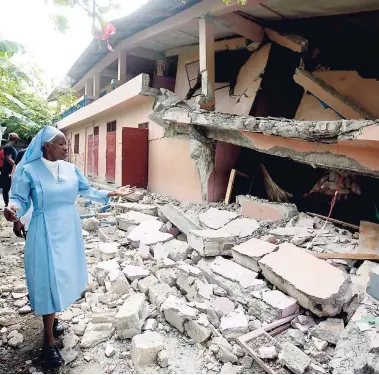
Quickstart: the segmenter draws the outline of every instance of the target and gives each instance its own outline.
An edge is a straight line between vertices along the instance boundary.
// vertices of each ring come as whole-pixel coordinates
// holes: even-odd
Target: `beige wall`
[[[359,76],[357,72],[353,71],[327,71],[323,72],[315,72],[314,75],[323,80],[342,94],[373,115],[377,118],[379,118],[379,84],[375,79],[365,79]],[[305,93],[298,108],[295,118],[301,120],[337,120],[341,118],[338,114],[329,108],[325,109],[324,108],[318,99],[311,95]]]
[[[266,65],[271,47],[271,44],[267,44],[257,51],[253,53],[249,59],[239,72],[235,89],[235,93],[236,97],[229,96],[229,86],[222,89],[216,90],[216,111],[235,114],[248,115],[254,101],[257,92],[260,86],[261,80],[259,76],[263,71]],[[185,98],[190,87],[188,81],[186,70],[186,64],[193,62],[199,59],[199,55],[197,51],[192,51],[179,55],[178,63],[178,67],[176,79],[175,93],[181,98]],[[190,102],[195,101],[192,98]],[[242,95],[244,93],[247,95]]]

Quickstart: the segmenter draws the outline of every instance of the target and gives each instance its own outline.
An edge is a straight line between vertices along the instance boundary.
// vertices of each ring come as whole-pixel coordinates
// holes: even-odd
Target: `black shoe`
[[[59,323],[58,319],[54,319],[53,328],[53,336],[56,338],[60,337],[64,332],[64,327]]]
[[[44,370],[48,370],[57,369],[63,366],[65,362],[56,346],[44,346],[42,350],[42,352],[39,359],[40,359],[40,363]]]

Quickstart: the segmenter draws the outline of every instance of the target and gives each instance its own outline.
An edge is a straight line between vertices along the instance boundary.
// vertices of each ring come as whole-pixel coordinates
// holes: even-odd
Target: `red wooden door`
[[[94,144],[93,140],[93,136],[92,134],[88,136],[88,140],[87,157],[87,174],[88,176],[92,176],[93,174],[93,144]]]
[[[116,132],[107,132],[106,158],[106,181],[111,183],[115,182],[115,170],[116,148]]]
[[[98,154],[99,146],[99,135],[97,134],[98,135],[94,135],[93,140],[93,177],[97,177],[98,175],[98,162],[99,158]]]
[[[122,185],[128,185],[146,189],[148,184],[148,129],[132,128],[124,127],[122,133]]]

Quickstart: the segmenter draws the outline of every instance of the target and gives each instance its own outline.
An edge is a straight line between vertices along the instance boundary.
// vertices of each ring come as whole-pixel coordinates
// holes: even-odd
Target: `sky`
[[[92,40],[92,19],[79,7],[72,8],[68,7],[63,8],[46,4],[45,0],[0,0],[0,39],[12,40],[21,43],[25,46],[27,53],[15,57],[16,61],[23,63],[30,61],[39,66],[43,73],[43,78],[49,87],[57,84]],[[119,9],[111,11],[103,17],[108,20],[124,17],[144,4],[147,0],[113,0],[120,5]],[[70,29],[64,34],[56,31],[50,14],[57,11],[68,16]]]

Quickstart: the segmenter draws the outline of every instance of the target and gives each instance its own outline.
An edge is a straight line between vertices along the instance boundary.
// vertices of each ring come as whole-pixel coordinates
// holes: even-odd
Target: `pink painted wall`
[[[379,94],[379,82],[374,79],[365,79],[359,76],[356,71],[326,71],[324,72],[315,72],[314,75],[323,80],[338,91],[377,118],[379,118],[379,104],[378,100]],[[297,111],[295,118],[301,120],[337,120],[341,118],[331,109],[324,109],[321,103],[314,97],[305,93]]]
[[[217,142],[216,147],[215,161],[215,165],[214,170],[211,175],[208,182],[208,201],[219,201],[225,198],[227,188],[231,171],[234,167],[241,152],[242,148],[228,143],[222,142]]]
[[[201,188],[199,176],[194,163],[190,157],[189,143],[187,138],[163,138],[150,141],[149,149],[149,191],[170,196],[180,200],[194,202],[201,202]]]

